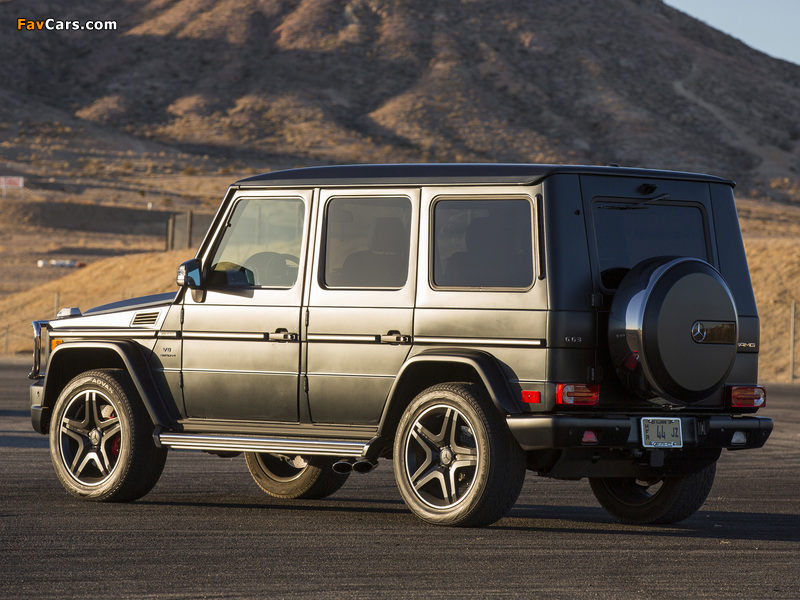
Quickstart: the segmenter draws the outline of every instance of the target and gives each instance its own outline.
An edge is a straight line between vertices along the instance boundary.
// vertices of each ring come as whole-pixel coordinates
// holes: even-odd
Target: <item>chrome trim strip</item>
[[[364,442],[326,441],[303,439],[286,439],[193,434],[171,433],[159,433],[158,440],[162,445],[175,449],[248,452],[261,452],[287,454],[339,456],[344,457],[359,457],[364,455],[368,448],[368,444]]]
[[[541,339],[511,339],[489,338],[475,338],[441,337],[415,336],[413,339],[414,343],[419,344],[463,345],[478,346],[506,346],[529,347],[545,347],[545,340]]]
[[[214,339],[237,340],[244,340],[265,341],[269,339],[269,333],[248,333],[226,332],[188,332],[184,331],[182,335],[183,339]]]
[[[65,329],[57,328],[53,330],[52,337],[68,339],[71,338],[118,338],[157,337],[158,330],[148,329],[134,329],[112,330],[103,329],[81,330]]]
[[[231,369],[201,369],[185,367],[181,369],[175,369],[187,373],[195,373],[218,374],[234,374],[257,375],[277,375],[298,377],[297,371],[286,372],[284,371],[260,371]]]
[[[315,341],[318,342],[353,342],[380,343],[380,336],[376,335],[357,335],[335,334],[308,334],[307,338],[309,342]]]
[[[394,379],[398,376],[395,374],[359,374],[355,375],[352,373],[342,373],[320,372],[305,372],[301,374],[311,377],[347,377],[357,379],[368,379],[372,378],[379,379],[383,378]]]

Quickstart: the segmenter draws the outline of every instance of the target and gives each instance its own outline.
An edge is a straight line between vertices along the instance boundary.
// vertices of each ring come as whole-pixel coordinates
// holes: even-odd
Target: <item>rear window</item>
[[[690,257],[708,261],[709,257],[704,213],[700,206],[686,203],[665,203],[651,204],[609,199],[599,199],[592,203],[592,217],[600,275],[603,287],[610,289],[616,289],[627,271],[644,259],[661,256]]]

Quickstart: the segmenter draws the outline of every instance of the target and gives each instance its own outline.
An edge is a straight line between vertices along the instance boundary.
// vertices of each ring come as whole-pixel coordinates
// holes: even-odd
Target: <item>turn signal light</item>
[[[537,404],[541,403],[541,396],[539,391],[526,391],[524,389],[521,393],[521,398],[524,403]]]
[[[766,405],[766,389],[762,387],[752,386],[737,386],[729,388],[730,406],[738,408],[759,408]]]
[[[566,405],[580,406],[595,405],[599,403],[599,386],[595,384],[557,384],[557,404]]]
[[[51,339],[50,342],[50,347],[51,353],[58,346],[63,343],[63,339]]]

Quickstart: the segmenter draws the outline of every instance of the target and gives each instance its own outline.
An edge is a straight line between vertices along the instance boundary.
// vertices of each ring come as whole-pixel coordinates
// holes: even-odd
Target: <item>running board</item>
[[[369,447],[369,442],[353,441],[325,441],[305,439],[271,438],[199,434],[173,433],[158,433],[157,438],[160,445],[174,449],[180,449],[233,452],[252,452],[297,455],[314,455],[344,457],[360,457],[365,456]]]

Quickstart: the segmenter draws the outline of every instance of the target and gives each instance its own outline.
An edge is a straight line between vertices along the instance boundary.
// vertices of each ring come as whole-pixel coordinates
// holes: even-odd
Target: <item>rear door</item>
[[[416,275],[411,265],[416,265],[420,194],[418,189],[388,190],[321,190],[317,230],[322,232],[314,254],[314,271],[309,292],[307,330],[307,355],[306,370],[308,401],[312,422],[321,423],[377,424],[387,396],[398,371],[408,354],[411,342]]]

